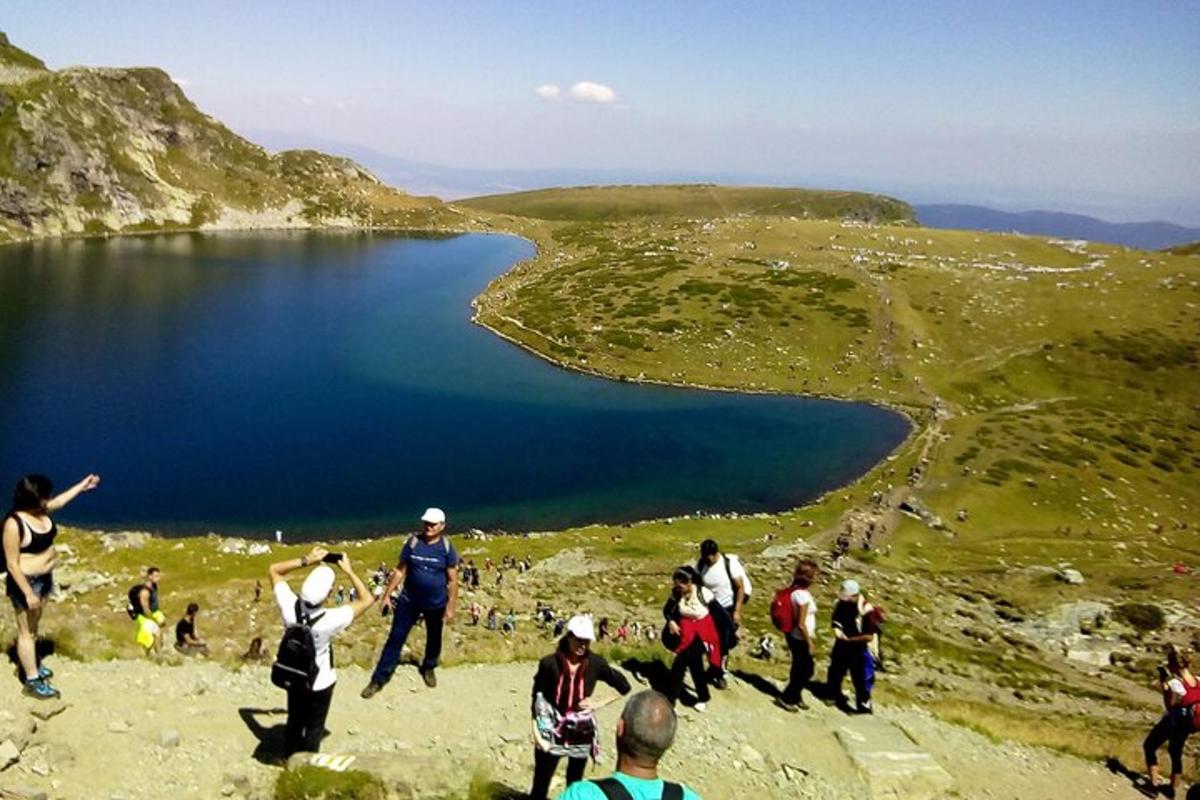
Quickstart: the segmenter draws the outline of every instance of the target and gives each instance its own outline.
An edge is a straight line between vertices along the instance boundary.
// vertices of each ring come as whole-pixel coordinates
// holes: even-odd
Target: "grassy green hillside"
[[[435,199],[413,197],[385,186],[356,163],[307,150],[270,154],[201,112],[161,70],[151,68],[46,70],[39,60],[4,41],[0,45],[0,240],[69,234],[91,234],[187,228],[303,227],[308,225],[413,227],[452,224],[459,216]]]
[[[735,216],[771,216],[807,219],[854,219],[864,221],[910,221],[914,219],[912,209],[905,203],[880,195],[852,192],[787,188],[733,187],[700,184],[696,185],[629,186],[606,186],[540,190],[482,197],[459,201],[459,205],[490,212],[554,221],[616,221],[636,219],[677,217],[704,218]]]
[[[1110,542],[1137,537],[1156,549],[1152,528],[1186,524],[1200,497],[1194,485],[1200,465],[1200,427],[1194,417],[1200,392],[1200,266],[1189,258],[1097,245],[1082,248],[1037,238],[761,217],[728,217],[710,220],[653,220],[613,223],[555,223],[544,228],[540,259],[497,280],[478,303],[479,320],[531,348],[568,365],[616,377],[849,397],[904,406],[925,422],[938,417],[939,434],[923,467],[922,499],[946,521],[966,509],[968,520],[954,525],[954,556],[942,559],[939,568],[1001,568],[1012,538],[1033,558],[1087,562],[1090,555],[1120,582],[1137,568],[1114,562]],[[1200,544],[1193,533],[1170,542],[1179,555],[1200,563]],[[896,543],[899,554],[928,536],[918,525]]]
[[[1200,242],[1194,242],[1186,244],[1179,245],[1167,248],[1163,251],[1176,255],[1191,256],[1200,255]]]

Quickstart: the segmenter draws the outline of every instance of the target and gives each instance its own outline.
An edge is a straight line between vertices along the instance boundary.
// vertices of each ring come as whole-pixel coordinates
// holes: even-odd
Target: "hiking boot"
[[[421,672],[422,677],[426,686],[431,689],[437,687],[437,680],[435,670],[434,668],[430,668]]]
[[[808,706],[802,699],[796,703],[789,703],[781,698],[778,698],[774,701],[776,706],[790,713],[797,713],[802,710],[807,710]]]
[[[727,687],[727,682],[724,676],[717,676],[710,681],[710,685],[717,690],[725,690]]]
[[[367,684],[360,694],[363,699],[369,699],[382,690],[383,685],[372,681]]]
[[[47,680],[53,677],[54,673],[51,669],[43,665],[39,665],[38,672],[38,678],[42,680]]]
[[[45,700],[55,699],[61,696],[61,693],[50,685],[46,680],[39,678],[31,680],[25,682],[24,693],[35,698]]]
[[[867,715],[873,715],[873,710],[872,706],[869,702],[867,703],[858,705],[856,709],[856,714]]]

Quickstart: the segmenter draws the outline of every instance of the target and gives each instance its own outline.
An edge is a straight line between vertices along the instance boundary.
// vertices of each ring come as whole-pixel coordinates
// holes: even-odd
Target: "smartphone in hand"
[[[325,555],[322,560],[325,563],[330,563],[332,564],[340,562],[344,557],[344,553],[330,552]]]

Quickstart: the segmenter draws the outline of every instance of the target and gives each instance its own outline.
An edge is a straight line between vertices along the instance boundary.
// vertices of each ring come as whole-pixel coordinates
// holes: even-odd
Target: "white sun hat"
[[[593,621],[591,616],[583,615],[574,615],[568,622],[566,628],[569,633],[579,639],[590,641],[595,641],[595,633]]]
[[[310,573],[303,582],[300,593],[300,598],[309,606],[320,606],[328,597],[335,581],[335,574],[332,568],[322,563]]]
[[[432,507],[427,509],[421,517],[421,521],[432,524],[443,524],[446,520],[445,513],[439,508]]]
[[[842,583],[839,598],[843,600],[849,600],[860,593],[860,585],[855,579],[847,579]]]

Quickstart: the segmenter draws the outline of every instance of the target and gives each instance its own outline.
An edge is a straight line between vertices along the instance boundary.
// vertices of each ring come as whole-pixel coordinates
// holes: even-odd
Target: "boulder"
[[[1071,568],[1067,568],[1059,571],[1059,579],[1070,585],[1081,585],[1085,582],[1082,573],[1076,569]]]
[[[107,553],[118,549],[135,548],[142,548],[151,538],[151,534],[143,532],[124,532],[99,533],[100,539]]]
[[[873,797],[896,797],[908,800],[931,800],[948,796],[955,784],[952,776],[900,729],[889,723],[870,717],[857,717],[846,720],[835,733],[844,750],[870,788]]]
[[[164,748],[178,748],[181,743],[181,736],[178,730],[170,729],[164,729],[159,732],[158,737],[158,746]]]

